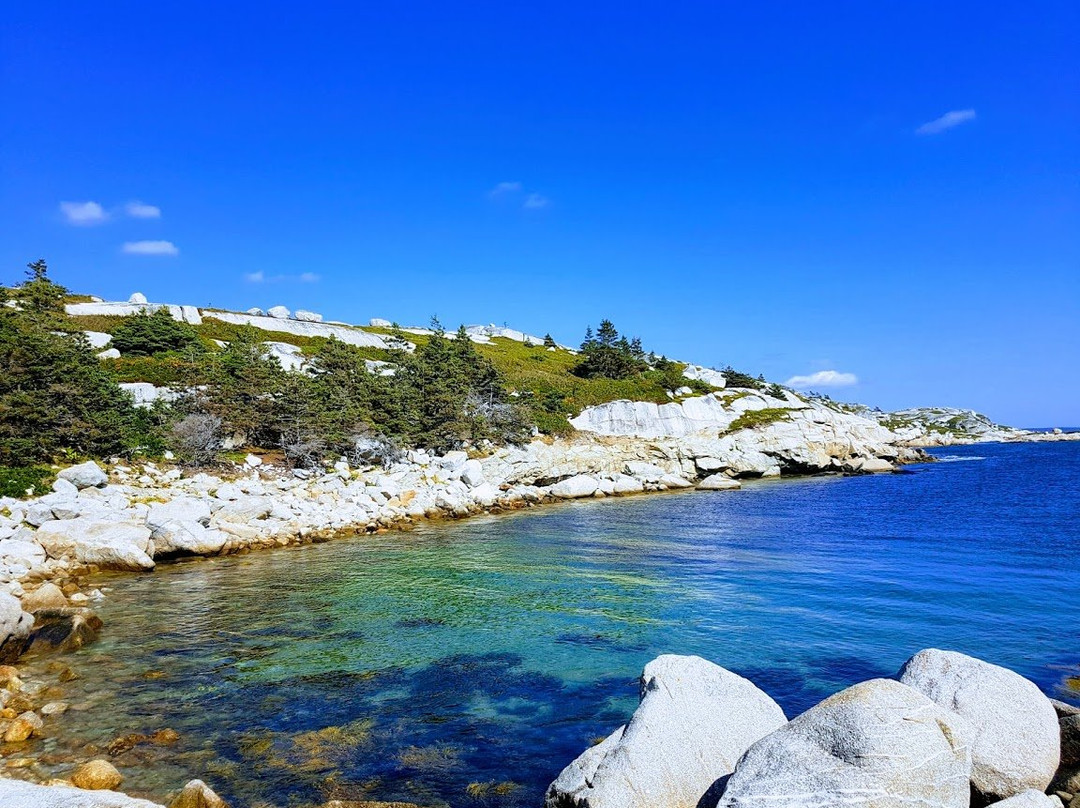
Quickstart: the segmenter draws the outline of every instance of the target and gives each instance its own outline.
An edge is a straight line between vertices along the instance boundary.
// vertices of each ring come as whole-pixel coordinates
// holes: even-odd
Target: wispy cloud
[[[244,280],[250,283],[258,284],[267,283],[288,283],[292,282],[305,283],[317,283],[322,277],[314,272],[304,272],[296,275],[282,274],[268,276],[260,270],[244,274]]]
[[[159,207],[138,201],[131,201],[126,204],[124,208],[125,212],[129,217],[143,219],[156,219],[161,217],[161,211]]]
[[[179,250],[173,242],[162,240],[142,240],[144,241],[125,242],[122,247],[122,252],[126,254],[136,255],[159,256],[175,256],[179,254]]]
[[[549,199],[537,193],[531,193],[526,196],[522,206],[526,209],[539,209],[547,207],[549,204]]]
[[[68,223],[81,226],[95,225],[105,222],[108,218],[108,214],[99,203],[92,201],[76,202],[62,201],[58,207]]]
[[[976,113],[974,108],[950,111],[941,116],[918,127],[914,132],[918,135],[930,135],[939,134],[976,118]]]
[[[488,197],[497,198],[521,192],[523,187],[521,182],[513,181],[507,181],[496,184],[488,193]]]
[[[796,375],[787,380],[787,386],[801,389],[825,387],[844,387],[858,384],[858,377],[852,373],[839,372],[835,370],[822,370],[809,375]]]

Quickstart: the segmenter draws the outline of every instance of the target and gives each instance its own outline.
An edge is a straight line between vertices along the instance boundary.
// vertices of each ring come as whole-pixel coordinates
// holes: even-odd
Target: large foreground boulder
[[[169,521],[155,528],[152,535],[156,556],[176,554],[208,555],[217,553],[226,545],[227,535],[219,530],[206,528],[198,521]]]
[[[729,774],[744,751],[753,743],[786,723],[782,708],[751,682],[700,657],[664,655],[647,664],[642,675],[641,702],[629,723],[571,763],[549,787],[545,805],[554,808],[694,808],[716,781]]]
[[[30,634],[34,624],[34,617],[23,610],[20,600],[5,592],[0,592],[0,663],[14,662],[27,646]]]
[[[164,808],[160,804],[130,797],[113,791],[101,790],[93,791],[70,787],[37,785],[22,781],[0,778],[0,806],[15,808]]]
[[[876,679],[855,685],[830,697],[750,747],[727,782],[718,808],[830,808],[837,805],[864,808],[911,808],[918,805],[939,808],[968,808],[971,761],[965,721],[915,690],[892,680]]]
[[[552,497],[567,499],[588,497],[594,495],[599,486],[598,480],[590,475],[578,475],[560,481],[551,486],[549,490]]]
[[[924,694],[939,705],[960,715],[970,724],[972,731],[972,786],[986,801],[1001,800],[1031,789],[1044,791],[1054,777],[1060,758],[1060,732],[1056,713],[1049,699],[1031,682],[1014,672],[956,652],[928,649],[919,652],[904,665],[899,674],[899,681]]]
[[[153,569],[151,530],[144,525],[132,522],[102,520],[89,517],[81,517],[76,519],[48,521],[41,525],[34,536],[51,558],[74,556],[77,561],[86,564],[96,564],[104,568],[136,571]]]

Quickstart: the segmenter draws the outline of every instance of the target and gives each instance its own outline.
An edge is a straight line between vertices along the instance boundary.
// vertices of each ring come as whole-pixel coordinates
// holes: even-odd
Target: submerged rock
[[[630,721],[600,744],[587,750],[564,770],[548,789],[546,807],[558,808],[694,808],[714,783],[732,771],[738,759],[751,744],[785,724],[784,712],[769,696],[745,679],[700,657],[664,655],[647,664],[643,672],[641,702]]]
[[[863,808],[910,808],[919,805],[941,808],[968,808],[970,798],[971,757],[966,722],[915,690],[892,680],[876,679],[861,683],[834,695],[750,747],[727,782],[717,808],[806,808],[810,806],[859,806]]]
[[[899,674],[899,681],[924,694],[939,705],[962,716],[972,726],[972,787],[986,799],[1004,799],[1031,789],[1044,791],[1054,777],[1060,759],[1060,731],[1054,707],[1037,686],[1013,671],[956,652],[928,649],[919,652],[904,665]]]
[[[29,650],[36,654],[57,652],[66,653],[75,651],[95,641],[98,637],[103,626],[102,620],[88,609],[68,608],[42,611],[38,615],[38,623],[34,628],[30,641]]]

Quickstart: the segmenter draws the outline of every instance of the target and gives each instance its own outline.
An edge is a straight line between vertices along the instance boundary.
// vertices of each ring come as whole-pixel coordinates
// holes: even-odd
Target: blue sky
[[[832,370],[851,385],[818,389],[887,408],[932,404],[972,407],[1019,425],[1080,424],[1080,106],[1079,5],[1049,0],[1035,4],[935,3],[557,3],[229,4],[189,3],[18,4],[0,31],[2,70],[0,207],[5,281],[17,280],[26,261],[45,256],[59,282],[113,299],[141,290],[152,300],[241,308],[284,304],[352,322],[380,316],[406,323],[504,323],[573,343],[603,316],[659,353],[711,365],[733,365],[780,381]]]

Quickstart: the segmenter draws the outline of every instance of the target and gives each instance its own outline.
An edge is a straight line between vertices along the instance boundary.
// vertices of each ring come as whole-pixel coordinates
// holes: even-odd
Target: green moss
[[[785,408],[765,408],[763,409],[746,411],[729,426],[727,431],[730,433],[743,429],[757,428],[781,421],[790,420],[790,410]]]

